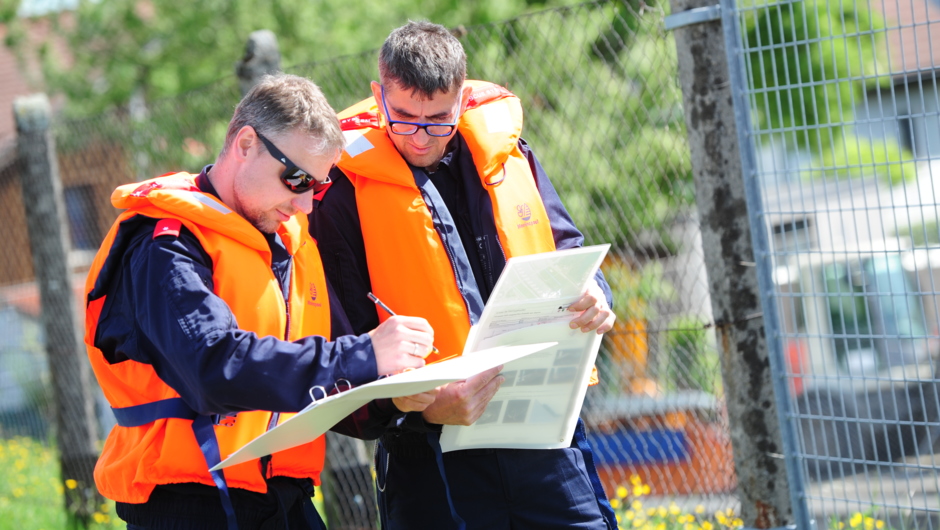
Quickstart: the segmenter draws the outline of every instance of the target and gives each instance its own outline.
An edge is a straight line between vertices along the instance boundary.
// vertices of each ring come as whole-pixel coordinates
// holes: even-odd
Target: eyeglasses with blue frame
[[[381,90],[383,108],[388,125],[392,133],[399,135],[411,135],[416,134],[419,129],[424,129],[429,136],[440,137],[444,137],[448,136],[453,132],[457,125],[458,121],[456,120],[452,123],[421,123],[391,120],[385,98],[384,85]]]

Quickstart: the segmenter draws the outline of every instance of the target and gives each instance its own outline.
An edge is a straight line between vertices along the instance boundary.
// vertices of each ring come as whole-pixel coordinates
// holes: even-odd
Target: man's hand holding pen
[[[407,369],[419,368],[425,365],[424,359],[430,353],[433,340],[433,330],[430,325],[425,319],[418,317],[394,316],[385,321],[373,330],[369,332],[375,353],[377,370],[379,375],[391,375]]]
[[[387,338],[391,338],[390,349],[397,353],[396,360],[404,362],[405,366],[384,371],[389,368],[385,365],[380,366],[378,371],[379,375],[387,375],[424,366],[424,358],[437,350],[433,345],[433,329],[424,318],[398,316],[370,292],[368,297],[391,316],[391,317],[370,333],[376,353],[377,366],[379,366],[379,348],[375,341],[379,340],[384,350]],[[402,412],[423,411],[436,400],[440,388],[414,395],[392,398],[394,405]]]

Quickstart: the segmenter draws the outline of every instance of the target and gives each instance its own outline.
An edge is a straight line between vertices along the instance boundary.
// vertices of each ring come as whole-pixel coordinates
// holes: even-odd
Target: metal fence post
[[[671,0],[672,14],[669,28],[675,28],[679,70],[705,258],[720,355],[743,521],[746,527],[766,529],[797,523],[800,528],[810,528],[794,509],[784,456],[787,452],[781,427],[764,324],[774,319],[772,302],[761,297],[748,212],[748,196],[743,176],[738,129],[732,95],[732,82],[736,80],[730,77],[720,7],[711,0]]]
[[[58,448],[61,463],[62,479],[69,481],[66,496],[66,505],[71,514],[86,519],[96,510],[98,497],[93,478],[93,471],[97,456],[97,437],[90,369],[85,359],[74,316],[74,305],[67,259],[68,236],[54,140],[50,132],[51,108],[45,93],[18,98],[14,102],[14,111],[17,127],[21,185],[36,278],[39,284],[45,344],[53,382]]]

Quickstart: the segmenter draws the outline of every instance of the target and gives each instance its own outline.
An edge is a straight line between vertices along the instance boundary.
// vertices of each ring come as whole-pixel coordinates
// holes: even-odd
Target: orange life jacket
[[[410,168],[388,137],[380,123],[374,98],[369,98],[338,114],[348,145],[338,164],[354,185],[367,257],[370,264],[379,264],[369,268],[373,292],[398,313],[426,317],[435,331],[435,343],[441,354],[429,358],[429,363],[461,354],[471,323],[466,290],[462,286],[474,278],[459,278],[434,213],[430,210]],[[480,81],[466,81],[474,88],[467,109],[460,119],[458,129],[469,148],[480,179],[492,202],[494,219],[505,258],[556,250],[550,223],[528,162],[518,146],[523,120],[521,106],[517,97],[500,86]],[[460,246],[455,227],[451,232]]]
[[[292,341],[308,335],[330,335],[330,310],[320,258],[315,242],[308,236],[306,216],[298,215],[279,226],[278,233],[293,258],[288,309],[279,282],[272,273],[270,248],[264,236],[247,221],[213,197],[198,190],[193,175],[182,173],[117,188],[111,197],[114,207],[126,209],[113,225],[94,260],[86,284],[86,346],[96,376],[114,412],[133,410],[127,407],[181,404],[180,395],[160,379],[151,365],[128,360],[111,365],[94,345],[98,321],[105,301],[104,293],[92,294],[107,259],[122,259],[112,248],[121,223],[137,215],[179,221],[195,235],[213,262],[213,291],[229,305],[241,329]],[[145,503],[156,485],[190,482],[216,486],[195,436],[193,417],[171,414],[139,426],[116,426],[107,438],[94,472],[98,490],[107,498],[126,503]],[[274,454],[267,471],[271,475],[313,479],[318,483],[325,456],[325,441],[322,437],[313,442]],[[231,426],[217,425],[213,427],[222,459],[267,430],[273,413],[261,411],[238,412]],[[267,491],[259,459],[224,469],[226,485],[262,493]],[[292,415],[279,414],[280,422]]]

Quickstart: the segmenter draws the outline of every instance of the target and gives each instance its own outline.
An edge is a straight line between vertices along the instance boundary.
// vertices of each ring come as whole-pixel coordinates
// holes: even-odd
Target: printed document
[[[608,244],[512,258],[508,261],[484,309],[479,322],[471,328],[463,356],[471,358],[491,347],[521,345],[549,341],[558,343],[532,355],[506,362],[502,371],[505,381],[478,420],[471,426],[444,426],[441,439],[443,452],[473,448],[508,448],[545,449],[566,447],[570,444],[602,337],[594,332],[586,333],[568,327],[575,314],[566,309],[578,300],[591,281],[609,249]]]
[[[498,346],[477,352],[471,356],[463,356],[384,378],[326,397],[321,396],[302,411],[290,417],[274,428],[245,445],[209,470],[214,471],[313,441],[355,410],[375,399],[399,397],[425,392],[445,384],[466,379],[501,364],[521,358],[555,345],[551,342],[542,341],[516,346]],[[319,386],[310,392],[320,392]]]

